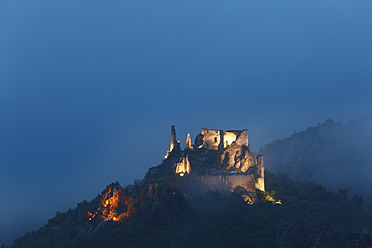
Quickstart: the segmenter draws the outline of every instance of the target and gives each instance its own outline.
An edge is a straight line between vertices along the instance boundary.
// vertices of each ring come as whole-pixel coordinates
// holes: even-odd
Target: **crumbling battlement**
[[[216,150],[220,149],[225,148],[236,143],[240,146],[244,145],[248,147],[249,146],[248,139],[248,131],[247,129],[241,130],[227,130],[229,131],[206,129],[208,128],[202,128],[201,134],[203,138],[203,142],[202,144],[204,148],[209,149]]]
[[[172,126],[171,130],[170,149],[165,157],[164,164],[174,173],[180,176],[191,175],[200,176],[200,185],[202,190],[205,189],[223,191],[233,191],[236,187],[240,186],[240,190],[244,188],[247,192],[253,192],[257,189],[265,192],[264,179],[264,162],[262,154],[256,158],[249,149],[248,137],[248,133],[247,129],[241,130],[230,130],[226,131],[203,128],[200,134],[196,137],[194,145],[191,145],[191,138],[189,132],[187,134],[185,150],[181,150],[180,145],[176,138],[175,126]]]

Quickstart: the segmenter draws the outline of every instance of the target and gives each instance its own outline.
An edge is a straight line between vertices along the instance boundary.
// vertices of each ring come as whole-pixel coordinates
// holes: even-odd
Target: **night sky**
[[[329,119],[343,122],[372,113],[372,1],[328,0],[299,1],[255,0],[189,0],[185,1],[163,0],[87,0],[83,1],[67,0],[42,1],[38,0],[0,0],[0,244],[41,226],[58,211],[65,211],[83,200],[90,200],[103,190],[111,181],[118,181],[124,186],[143,176],[149,167],[159,165],[168,148],[171,124],[176,125],[177,135],[183,146],[188,131],[193,140],[203,127],[214,129],[248,129],[251,147],[255,152],[263,145]]]

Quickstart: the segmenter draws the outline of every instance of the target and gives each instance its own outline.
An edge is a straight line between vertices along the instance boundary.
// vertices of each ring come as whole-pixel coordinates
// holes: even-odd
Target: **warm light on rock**
[[[193,149],[193,147],[191,143],[191,138],[190,133],[187,133],[186,141],[186,145],[185,149]]]
[[[202,128],[201,133],[196,136],[194,146],[191,145],[191,134],[187,133],[185,150],[182,150],[178,141],[176,141],[175,126],[171,126],[171,133],[170,151],[167,152],[167,160],[163,161],[162,166],[170,169],[178,176],[183,177],[187,174],[192,178],[198,175],[198,180],[202,191],[207,190],[217,190],[223,192],[229,191],[232,192],[238,186],[243,188],[250,193],[246,197],[247,202],[252,203],[257,199],[256,190],[265,191],[264,166],[264,159],[262,155],[255,157],[249,148],[248,133],[248,129],[238,130],[229,130],[225,131],[217,129],[212,129]],[[192,171],[190,175],[191,167]]]
[[[179,162],[175,164],[175,173],[178,174],[182,173],[183,175],[185,174],[189,174],[191,169],[190,167],[190,163],[188,157],[188,155],[185,156],[187,157],[182,157],[182,160]]]
[[[100,205],[95,214],[87,213],[91,216],[88,220],[98,219],[101,221],[111,220],[119,222],[123,221],[132,214],[135,210],[133,206],[134,204],[134,198],[130,195],[128,191],[123,189],[119,186],[114,188],[109,188],[108,190],[102,197]]]

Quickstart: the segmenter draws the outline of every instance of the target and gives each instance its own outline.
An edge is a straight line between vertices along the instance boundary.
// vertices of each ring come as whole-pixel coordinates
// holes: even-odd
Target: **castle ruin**
[[[234,191],[239,188],[247,191],[253,200],[255,193],[255,189],[265,191],[264,176],[264,162],[263,155],[260,155],[255,158],[249,149],[248,136],[248,130],[229,130],[227,131],[202,128],[201,133],[197,135],[193,146],[191,143],[191,135],[187,133],[185,149],[181,150],[180,143],[176,138],[175,126],[171,127],[170,149],[165,157],[163,164],[175,174],[181,176],[190,176],[199,178],[200,187],[202,191],[212,190],[223,191]]]
[[[203,143],[201,144],[203,147],[207,149],[218,150],[222,148],[225,148],[229,146],[233,143],[235,142],[242,146],[244,145],[248,147],[248,132],[246,129],[242,130],[230,130],[226,131],[220,130],[210,130],[206,128],[202,128],[201,134],[200,134],[203,138]]]

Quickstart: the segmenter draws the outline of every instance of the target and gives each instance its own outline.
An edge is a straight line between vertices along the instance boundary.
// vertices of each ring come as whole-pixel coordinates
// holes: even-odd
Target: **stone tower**
[[[257,166],[258,171],[257,169],[258,178],[256,180],[256,188],[262,191],[265,191],[264,176],[264,156],[262,155],[258,155],[256,160]]]
[[[191,144],[191,138],[190,133],[187,133],[186,144],[185,150],[186,149],[192,149],[193,148]]]
[[[170,148],[169,152],[173,152],[171,151],[176,147],[178,143],[176,138],[176,134],[175,127],[176,126],[172,125],[171,130]]]

